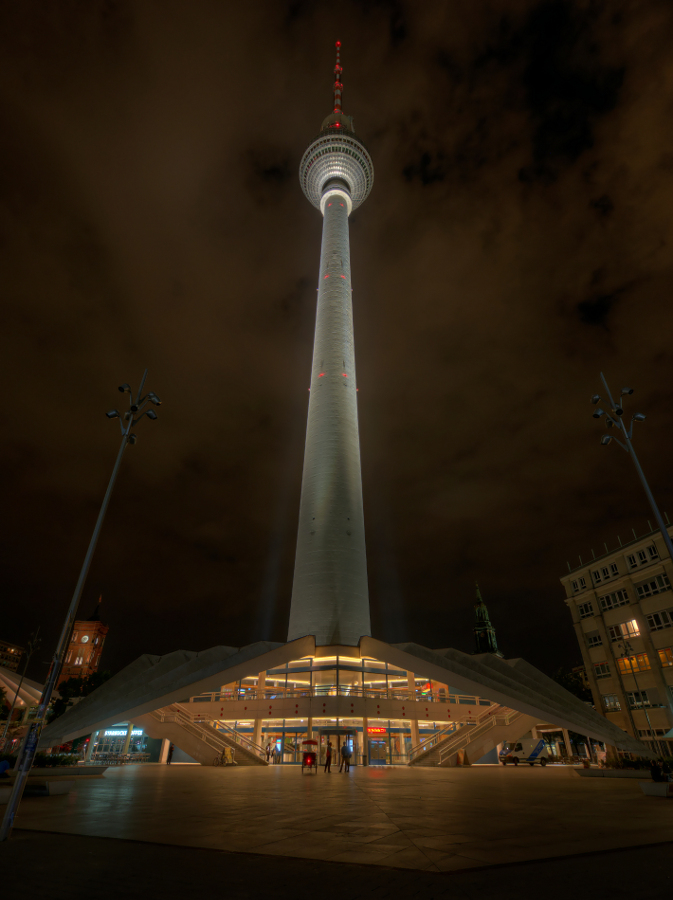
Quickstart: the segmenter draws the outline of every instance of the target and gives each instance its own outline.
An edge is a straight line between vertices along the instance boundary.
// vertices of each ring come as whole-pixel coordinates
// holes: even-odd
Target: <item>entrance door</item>
[[[387,765],[388,743],[386,739],[377,739],[369,738],[369,765]]]

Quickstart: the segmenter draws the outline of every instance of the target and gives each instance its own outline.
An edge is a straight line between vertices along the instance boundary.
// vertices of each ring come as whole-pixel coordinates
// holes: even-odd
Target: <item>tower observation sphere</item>
[[[319,135],[311,142],[301,161],[299,176],[304,195],[323,213],[322,243],[317,289],[317,309],[296,556],[292,594],[288,641],[314,634],[317,645],[356,646],[362,636],[371,634],[362,492],[353,323],[348,216],[370,193],[374,176],[372,160],[362,141],[355,134],[352,118],[342,113],[341,100],[343,91],[339,41],[337,42],[333,111],[324,119]]]

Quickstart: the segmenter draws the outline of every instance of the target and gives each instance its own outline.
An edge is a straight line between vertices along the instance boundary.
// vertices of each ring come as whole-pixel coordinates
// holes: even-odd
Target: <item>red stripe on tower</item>
[[[341,41],[336,41],[336,64],[334,70],[335,79],[334,86],[334,113],[342,113],[342,99],[343,85],[341,81],[342,72],[342,68],[340,64],[340,53]]]

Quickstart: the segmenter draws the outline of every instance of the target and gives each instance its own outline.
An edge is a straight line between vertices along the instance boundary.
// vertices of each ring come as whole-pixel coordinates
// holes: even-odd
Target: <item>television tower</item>
[[[318,645],[357,645],[361,636],[371,634],[364,525],[353,326],[349,234],[349,216],[369,195],[375,174],[368,150],[354,132],[353,119],[342,112],[342,68],[340,62],[340,42],[336,43],[333,111],[323,121],[319,135],[311,142],[300,163],[299,176],[304,195],[324,215],[317,295],[317,309],[297,544],[289,626],[288,641],[314,634]]]

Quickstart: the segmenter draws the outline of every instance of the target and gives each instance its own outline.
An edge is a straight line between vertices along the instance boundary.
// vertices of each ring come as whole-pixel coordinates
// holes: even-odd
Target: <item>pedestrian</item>
[[[267,763],[269,763],[271,752],[271,744],[267,742],[266,749],[266,757]]]
[[[662,759],[661,762],[661,768],[663,776],[665,781],[669,782],[673,782],[673,771],[670,765],[666,760]]]
[[[332,743],[328,739],[328,743],[326,748],[325,767],[323,771],[331,773],[332,751],[333,747]]]
[[[344,766],[345,762],[345,751],[347,746],[345,738],[344,741],[339,751],[340,761],[339,772],[341,772]]]
[[[167,758],[166,763],[167,761],[167,765],[171,764],[172,759],[174,751],[174,747],[173,743],[171,743],[168,751]]]
[[[352,753],[351,747],[345,741],[342,750],[342,755],[344,762],[345,768],[345,772],[350,772],[350,761]]]

